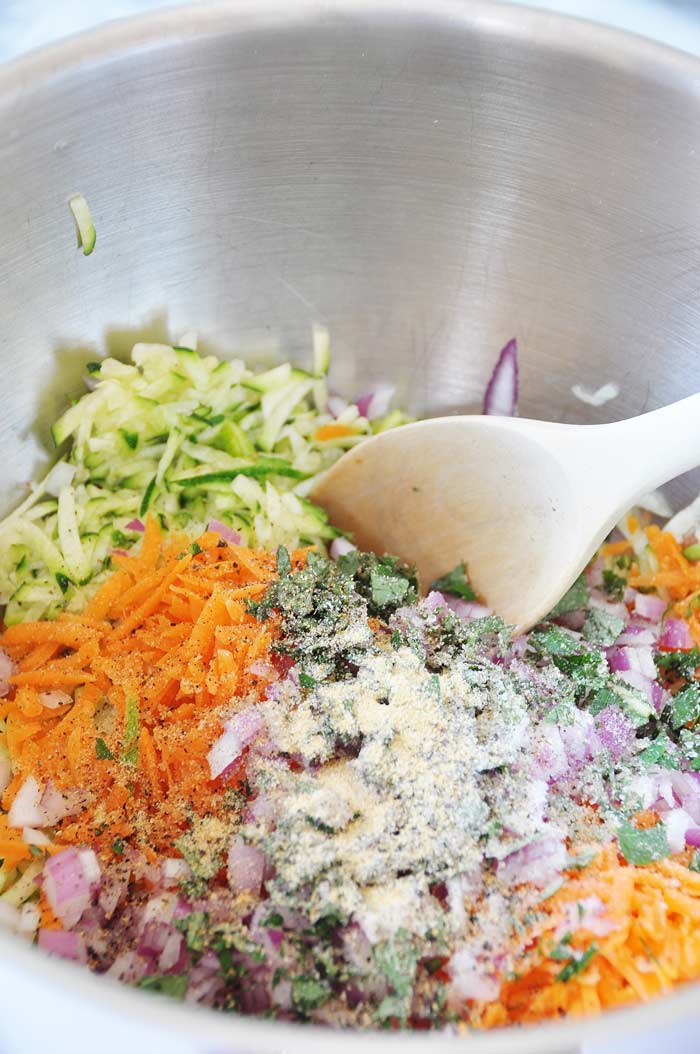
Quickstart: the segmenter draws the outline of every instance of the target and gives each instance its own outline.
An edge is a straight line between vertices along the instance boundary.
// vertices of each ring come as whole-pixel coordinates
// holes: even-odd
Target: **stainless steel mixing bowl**
[[[476,407],[498,348],[515,333],[522,347],[522,413],[577,422],[623,417],[686,395],[696,388],[700,318],[700,62],[648,42],[565,18],[478,0],[340,0],[336,2],[241,0],[221,6],[202,5],[118,24],[28,57],[0,70],[0,300],[4,333],[0,348],[0,493],[7,508],[47,452],[47,424],[68,393],[80,388],[83,363],[105,345],[124,352],[136,336],[197,329],[217,351],[307,356],[311,320],[323,321],[332,333],[337,388],[353,392],[376,379],[397,378],[403,399],[419,414]],[[323,1050],[330,1041],[324,1032],[190,1011],[112,986],[1,937],[0,952],[30,979],[40,972],[81,995],[201,1038],[202,1048],[263,1051]],[[470,1050],[573,1050],[586,1034],[608,1035],[692,1013],[698,1002],[696,989],[586,1027],[576,1024],[470,1039]],[[78,253],[66,199],[81,190],[92,206],[98,233],[97,249],[89,259]],[[336,1048],[440,1047],[450,1042],[443,1036],[383,1036],[334,1036]],[[617,381],[620,397],[596,411],[575,401],[571,384],[597,385]],[[669,488],[678,502],[700,486],[688,478]]]

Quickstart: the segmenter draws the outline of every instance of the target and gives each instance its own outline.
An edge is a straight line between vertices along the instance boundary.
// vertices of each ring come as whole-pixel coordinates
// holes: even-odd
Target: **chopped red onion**
[[[615,643],[618,646],[641,647],[650,647],[656,644],[658,633],[658,626],[649,627],[636,623],[630,623],[620,635]]]
[[[597,715],[595,719],[596,731],[602,747],[608,750],[613,760],[617,761],[626,754],[636,737],[635,729],[633,724],[618,706],[608,706]]]
[[[532,759],[531,775],[533,779],[553,781],[566,773],[569,765],[567,755],[559,729],[555,724],[542,722],[537,730],[537,740]]]
[[[42,887],[52,911],[65,927],[70,928],[76,924],[92,900],[92,893],[99,883],[100,877],[100,867],[95,853],[89,849],[76,850],[72,847],[61,851],[46,861],[42,873]]]
[[[42,791],[35,777],[30,775],[24,781],[17,792],[8,812],[8,826],[15,828],[48,826],[46,815],[41,806]]]
[[[72,697],[66,692],[58,690],[39,693],[39,698],[42,705],[49,709],[55,709],[73,702]]]
[[[476,955],[472,949],[465,947],[455,953],[449,961],[448,968],[451,978],[449,995],[452,1003],[460,1003],[465,1000],[482,1000],[489,1001],[497,998],[500,987],[498,979],[485,971],[484,967],[478,963]]]
[[[583,929],[596,936],[603,937],[618,927],[619,923],[608,917],[605,903],[598,896],[592,895],[565,905],[565,917],[558,931],[559,938],[568,932],[573,932],[579,929]]]
[[[277,679],[278,675],[275,669],[271,664],[260,659],[256,659],[248,668],[250,673],[257,677],[264,677],[273,679]]]
[[[685,839],[686,844],[692,847],[700,847],[700,827],[691,827],[686,830]]]
[[[98,904],[107,919],[111,918],[119,905],[126,897],[128,890],[128,875],[112,871],[104,876],[98,896]]]
[[[242,747],[249,745],[260,733],[265,727],[265,720],[258,706],[249,706],[224,723],[225,731],[234,733],[238,738]]]
[[[242,535],[238,532],[216,519],[209,520],[208,530],[219,534],[222,539],[232,545],[240,545],[242,542]]]
[[[135,984],[142,980],[147,974],[151,965],[148,959],[140,955],[135,951],[127,951],[119,954],[106,972],[106,975],[127,984]]]
[[[328,396],[326,405],[328,413],[336,419],[342,414],[349,404],[347,400],[337,395],[333,394]]]
[[[8,694],[10,686],[9,679],[12,675],[14,671],[14,665],[10,657],[7,652],[0,648],[0,697],[4,697]]]
[[[486,388],[482,412],[486,415],[512,416],[517,415],[519,379],[518,352],[517,342],[514,337],[502,349]]]
[[[465,621],[470,621],[486,617],[492,614],[493,610],[475,601],[467,601],[449,594],[443,594],[444,601],[449,610]]]
[[[694,641],[687,622],[681,619],[667,619],[663,624],[663,629],[658,642],[660,648],[664,650],[691,650],[694,646]]]
[[[83,963],[87,962],[87,955],[84,940],[81,934],[62,930],[40,928],[38,938],[38,944],[40,948],[52,955]]]
[[[529,883],[539,888],[544,888],[563,871],[566,865],[567,855],[564,840],[560,833],[545,836],[533,841],[510,855],[498,864],[498,876],[510,885],[519,885]]]
[[[617,671],[619,676],[623,681],[644,694],[648,701],[654,705],[654,683],[646,676],[637,670],[628,669]]]
[[[211,778],[215,779],[224,773],[240,756],[244,746],[237,734],[230,730],[226,730],[214,743],[207,755]]]
[[[180,899],[177,894],[171,891],[164,891],[151,897],[144,907],[141,920],[141,932],[145,931],[146,926],[150,923],[169,923],[181,914],[180,909]]]
[[[431,590],[422,602],[422,607],[430,611],[448,607],[445,596],[439,591],[435,590]]]
[[[158,958],[158,968],[161,973],[177,972],[179,967],[184,964],[184,955],[185,947],[182,935],[176,931],[171,931],[167,937],[161,952]]]
[[[259,896],[262,885],[265,863],[265,855],[259,848],[247,844],[239,837],[234,837],[228,855],[228,880],[230,888],[236,892],[247,890]]]
[[[695,822],[691,816],[682,808],[676,808],[671,810],[664,815],[664,822],[668,843],[672,852],[675,853],[682,851],[686,843],[686,832],[694,827]]]
[[[257,798],[247,804],[243,814],[244,823],[255,822],[268,826],[276,821],[277,813],[277,809],[271,798],[267,795],[263,794],[259,794]]]
[[[653,594],[636,593],[635,602],[635,612],[641,617],[655,622],[661,619],[668,605],[663,599]]]
[[[355,551],[357,547],[346,538],[339,537],[334,539],[331,543],[329,549],[329,554],[332,560],[337,561],[340,557],[352,551]]]
[[[139,518],[135,518],[125,525],[125,529],[141,533],[145,532],[145,525]]]
[[[371,420],[381,417],[387,412],[395,391],[394,386],[388,384],[380,383],[370,392],[358,399],[356,405],[361,416]]]
[[[163,886],[167,889],[176,887],[181,881],[185,880],[191,876],[191,868],[183,858],[168,858],[163,860],[161,865],[162,881]]]
[[[595,727],[595,720],[589,711],[575,709],[572,721],[568,724],[562,724],[558,726],[570,766],[576,766],[594,756],[600,746]]]
[[[44,832],[30,827],[24,827],[22,831],[22,836],[23,840],[27,845],[42,846],[51,845],[51,841]]]
[[[20,935],[33,939],[38,929],[40,920],[40,911],[38,906],[34,903],[26,903],[21,906],[17,930]]]
[[[41,808],[44,815],[44,823],[40,826],[51,826],[63,819],[78,814],[85,806],[85,796],[80,790],[60,791],[49,779],[41,798]]]

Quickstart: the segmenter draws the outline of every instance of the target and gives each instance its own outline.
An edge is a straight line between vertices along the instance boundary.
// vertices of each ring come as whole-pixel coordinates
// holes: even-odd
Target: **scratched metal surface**
[[[403,396],[417,413],[475,408],[496,349],[515,332],[523,347],[523,414],[577,421],[634,414],[692,391],[700,315],[700,155],[697,151],[699,69],[697,61],[595,27],[488,3],[337,4],[335,14],[306,2],[285,13],[267,3],[153,16],[142,32],[118,29],[54,76],[13,93],[14,64],[0,72],[0,169],[3,173],[0,278],[5,330],[0,441],[14,453],[0,465],[0,487],[6,496],[29,474],[46,438],[45,424],[32,436],[37,413],[44,422],[78,379],[79,363],[105,342],[123,345],[152,318],[172,333],[194,326],[220,351],[305,349],[312,318],[329,325],[336,353],[336,383],[350,391],[379,377],[398,377]],[[92,205],[98,231],[97,250],[88,260],[76,252],[66,198],[80,189]],[[621,398],[594,413],[571,396],[572,382],[597,385],[610,379],[621,384]]]
[[[195,326],[218,351],[305,354],[312,319],[328,324],[336,351],[336,384],[351,391],[379,377],[397,377],[414,412],[437,412],[476,407],[497,348],[515,332],[523,347],[523,414],[573,421],[618,418],[680,397],[696,387],[700,317],[700,160],[696,151],[700,111],[699,61],[591,26],[484,2],[361,0],[274,6],[265,0],[242,0],[235,6],[201,7],[110,30],[0,70],[0,300],[3,322],[0,399],[0,491],[7,503],[43,453],[49,416],[80,383],[81,365],[105,344],[124,351],[136,333],[176,334]],[[595,1025],[469,1041],[479,1051],[570,1049],[597,1032]],[[235,1028],[250,1049],[323,1049],[323,1033],[276,1032],[273,1025],[252,1022]],[[33,957],[1,938],[6,960],[97,1000],[97,981]],[[178,1025],[180,1039],[206,1034],[224,1050],[227,1024],[147,1002],[133,1012]],[[66,198],[80,189],[91,202],[98,229],[97,251],[87,260],[77,252]],[[670,1019],[693,1010],[692,993],[605,1023],[606,1033]],[[597,385],[610,379],[622,385],[619,399],[594,412],[571,397],[571,383]],[[101,987],[107,1005],[125,1014],[139,995]],[[420,1050],[449,1042],[445,1038],[415,1036],[396,1040]],[[675,486],[677,500],[690,493],[688,482]],[[353,1036],[332,1041],[353,1048]]]

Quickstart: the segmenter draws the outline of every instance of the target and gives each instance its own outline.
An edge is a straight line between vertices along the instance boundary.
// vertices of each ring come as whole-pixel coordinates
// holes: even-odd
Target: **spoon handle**
[[[611,467],[621,473],[618,484],[630,495],[636,490],[635,498],[647,491],[652,490],[673,478],[700,465],[700,392],[672,404],[634,418],[604,426],[609,432]]]

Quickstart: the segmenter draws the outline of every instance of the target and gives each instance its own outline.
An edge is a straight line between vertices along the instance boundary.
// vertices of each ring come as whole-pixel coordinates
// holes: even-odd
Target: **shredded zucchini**
[[[62,609],[80,610],[108,571],[113,549],[129,550],[141,536],[125,526],[135,518],[155,514],[166,528],[184,531],[194,537],[214,518],[239,531],[246,544],[270,547],[314,544],[322,547],[336,535],[323,511],[306,500],[317,479],[345,450],[382,428],[408,420],[396,410],[383,421],[367,422],[351,404],[337,420],[353,429],[353,434],[319,442],[314,437],[319,427],[335,421],[327,411],[328,333],[318,328],[314,330],[312,374],[285,363],[255,374],[240,360],[224,361],[197,353],[194,333],[182,337],[182,346],[137,343],[127,364],[108,358],[88,366],[93,389],[69,407],[52,428],[53,439],[65,452],[61,461],[18,509],[0,524],[0,604],[6,605],[5,623],[57,615]]]

